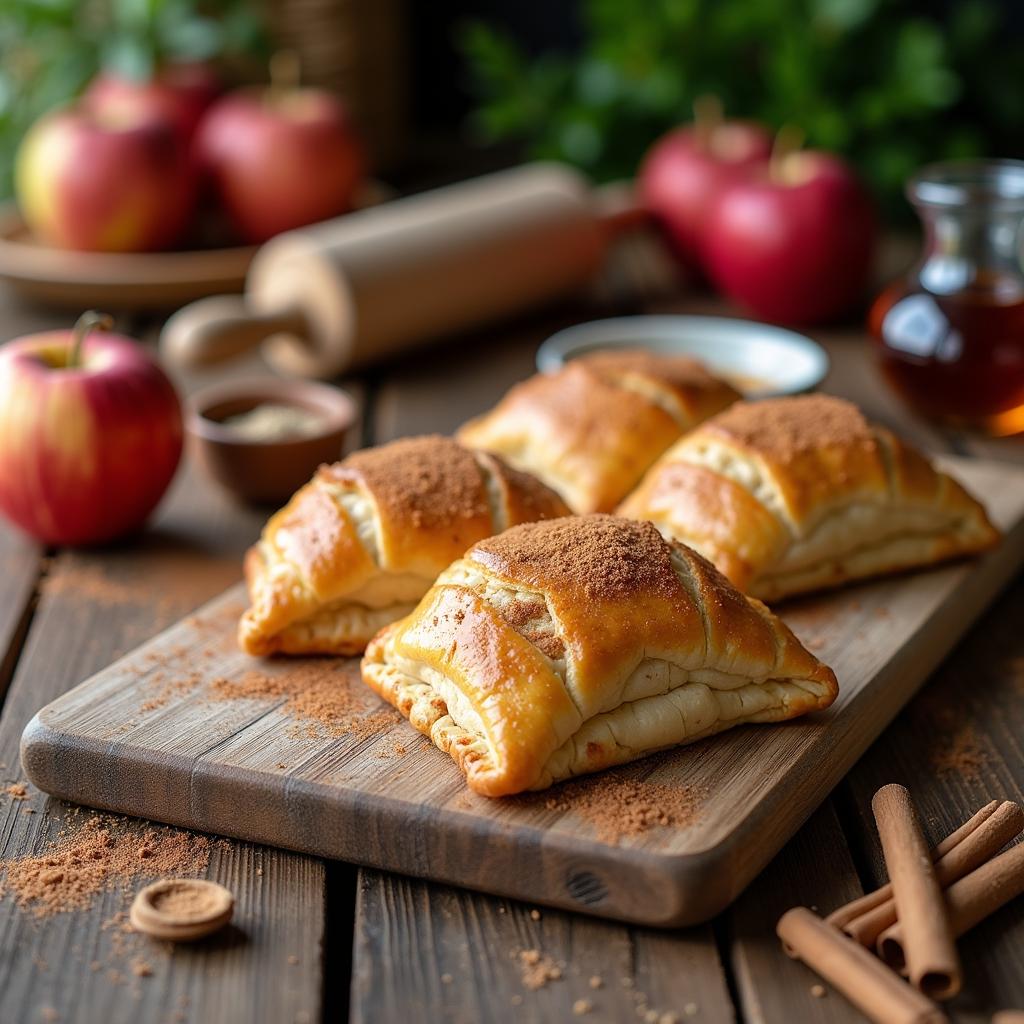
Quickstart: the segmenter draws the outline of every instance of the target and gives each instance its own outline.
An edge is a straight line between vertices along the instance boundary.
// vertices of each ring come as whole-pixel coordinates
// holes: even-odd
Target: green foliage
[[[1007,37],[994,0],[960,0],[944,24],[920,13],[921,5],[910,0],[646,0],[641,5],[620,0],[584,0],[586,40],[578,56],[551,54],[532,59],[502,30],[476,21],[463,27],[459,36],[479,101],[472,123],[482,140],[523,139],[534,157],[565,159],[602,181],[632,175],[646,147],[670,126],[688,119],[694,98],[710,92],[721,97],[730,115],[759,119],[776,128],[789,122],[804,128],[809,145],[840,151],[855,163],[889,207],[899,209],[902,182],[919,165],[939,158],[1020,153],[1024,114],[1021,97],[1024,42]]]
[[[21,136],[37,117],[78,94],[101,66],[127,77],[146,78],[161,61],[199,61],[239,54],[266,53],[262,25],[249,0],[29,0],[0,0],[0,163],[0,197],[10,194],[13,159]]]

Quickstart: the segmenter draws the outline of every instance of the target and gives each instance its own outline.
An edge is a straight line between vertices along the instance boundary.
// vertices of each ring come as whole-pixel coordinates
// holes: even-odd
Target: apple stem
[[[299,87],[301,76],[301,65],[299,57],[295,50],[288,49],[276,51],[269,59],[269,71],[271,92],[278,96]]]
[[[775,136],[769,160],[769,175],[772,181],[782,181],[784,177],[783,168],[784,162],[788,156],[800,150],[805,140],[805,131],[800,127],[791,123],[782,125]]]
[[[712,148],[714,135],[724,118],[724,111],[721,98],[713,94],[705,94],[696,98],[693,103],[693,108],[695,132],[700,145],[706,152]]]
[[[110,331],[113,327],[114,323],[112,315],[92,310],[83,313],[77,320],[73,329],[72,344],[67,363],[67,368],[76,368],[81,366],[82,352],[86,338],[93,330]]]

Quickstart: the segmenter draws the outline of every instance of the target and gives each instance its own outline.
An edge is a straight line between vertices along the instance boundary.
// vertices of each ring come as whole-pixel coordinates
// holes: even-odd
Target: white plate
[[[691,355],[731,382],[748,397],[764,397],[800,393],[814,388],[828,373],[829,359],[823,348],[809,338],[791,330],[752,321],[720,317],[679,315],[651,315],[606,319],[577,325],[558,332],[540,346],[536,359],[540,372],[554,372],[573,357],[605,348],[641,347],[660,352]]]

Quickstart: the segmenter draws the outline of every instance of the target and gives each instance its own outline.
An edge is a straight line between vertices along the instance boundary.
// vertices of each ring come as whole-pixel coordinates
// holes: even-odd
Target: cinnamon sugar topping
[[[874,446],[876,442],[870,426],[858,408],[848,401],[825,395],[811,395],[765,401],[736,403],[708,423],[705,428],[726,435],[735,442],[784,461],[813,450],[829,447]]]
[[[587,599],[611,600],[658,591],[667,594],[678,593],[680,586],[670,560],[670,547],[650,522],[633,521],[601,514],[566,518],[518,526],[476,544],[466,556],[509,581],[541,589],[579,593]]]
[[[354,453],[337,465],[320,468],[321,476],[343,482],[361,483],[372,493],[377,504],[387,510],[387,518],[405,517],[419,529],[440,528],[454,519],[491,518],[482,472],[473,453],[453,440],[439,435],[430,435],[399,440],[382,446]]]

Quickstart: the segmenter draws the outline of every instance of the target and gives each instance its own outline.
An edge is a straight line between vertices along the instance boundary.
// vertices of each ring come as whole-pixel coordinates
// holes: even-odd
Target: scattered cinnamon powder
[[[135,976],[142,977],[150,977],[153,973],[153,968],[149,963],[137,956],[132,962],[131,967],[132,972]]]
[[[36,856],[0,861],[4,877],[0,895],[10,892],[19,907],[39,917],[88,906],[99,892],[113,887],[115,883],[138,876],[188,873],[194,875],[204,872],[209,859],[210,841],[204,837],[185,832],[164,830],[126,831],[117,819],[95,815],[82,825],[58,836],[46,852]]]
[[[970,781],[977,781],[982,771],[989,763],[989,757],[982,743],[976,728],[967,718],[965,708],[951,703],[948,697],[938,692],[928,693],[913,709],[914,719],[920,723],[924,735],[929,737],[928,757],[932,768],[941,775],[957,774]]]
[[[553,960],[536,949],[525,949],[518,952],[518,957],[521,968],[521,976],[523,985],[529,990],[534,991],[543,987],[550,981],[562,979],[562,968]]]
[[[934,745],[930,753],[930,760],[933,768],[941,775],[958,774],[969,780],[977,780],[990,761],[973,725],[966,724],[957,727],[951,734],[934,737]]]
[[[594,827],[598,840],[616,844],[620,839],[641,836],[656,827],[685,827],[697,820],[702,794],[697,789],[644,781],[619,774],[607,773],[602,776],[589,777],[562,784],[544,802],[548,810],[573,811]]]
[[[368,689],[359,685],[353,686],[351,677],[331,659],[311,659],[290,664],[278,674],[252,670],[236,679],[218,678],[211,683],[210,692],[214,699],[252,699],[285,698],[284,712],[299,720],[296,733],[310,738],[348,736],[363,740],[384,733],[401,720],[401,715],[391,707],[383,705]]]
[[[154,599],[147,580],[134,584],[111,579],[100,565],[72,565],[62,564],[54,575],[46,576],[42,583],[42,591],[48,596],[67,593],[77,597],[85,597],[98,604],[110,606],[133,604],[145,604],[152,607]],[[166,605],[167,598],[158,600],[158,605]]]

